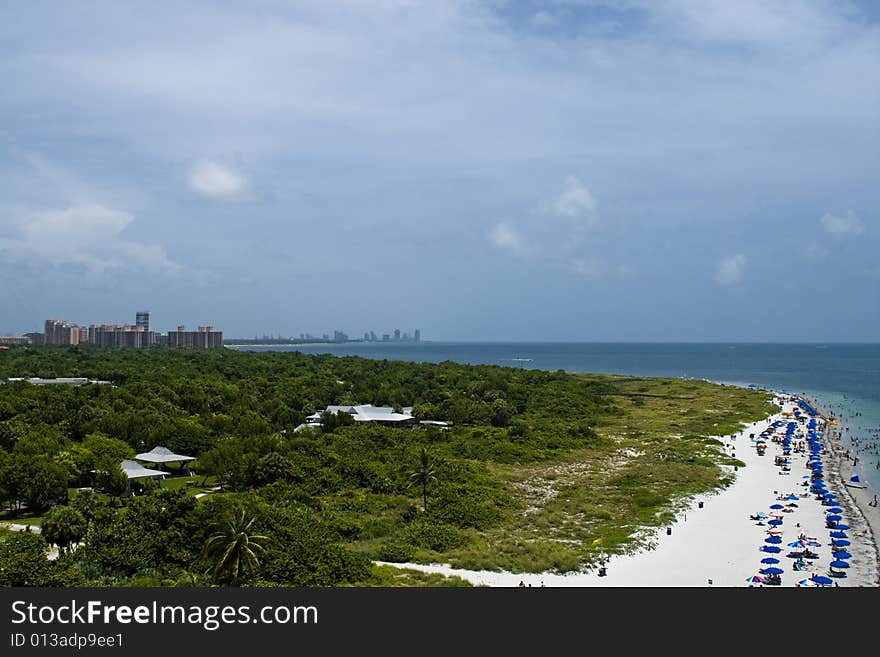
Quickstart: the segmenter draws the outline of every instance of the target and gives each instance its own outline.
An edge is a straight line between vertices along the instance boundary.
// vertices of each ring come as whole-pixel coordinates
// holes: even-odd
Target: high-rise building
[[[223,346],[222,341],[222,332],[214,330],[213,326],[199,326],[196,331],[187,331],[184,325],[179,325],[176,331],[168,331],[168,344],[172,347],[199,348],[219,348]]]
[[[363,338],[363,339],[365,342],[369,342],[370,340],[370,336],[369,332],[365,332]]]
[[[137,311],[136,314],[136,326],[141,328],[145,331],[150,331],[150,311]]]
[[[395,329],[394,332],[394,340],[399,341],[401,338],[401,333],[400,329]]]
[[[74,345],[79,344],[80,332],[80,328],[77,324],[61,320],[46,320],[44,327],[44,344],[55,345]]]
[[[416,329],[414,332],[414,340],[415,342],[419,342],[421,338],[421,336],[420,329]]]
[[[127,324],[92,324],[88,330],[88,342],[94,345],[104,347],[131,348],[145,348],[153,346],[159,342],[156,332],[145,330],[140,326]]]
[[[371,330],[370,333],[370,341],[374,341],[372,342],[378,341],[378,338],[375,332]]]

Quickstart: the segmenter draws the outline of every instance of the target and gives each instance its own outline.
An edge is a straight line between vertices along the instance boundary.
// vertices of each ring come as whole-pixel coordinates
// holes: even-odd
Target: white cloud
[[[239,198],[247,190],[248,182],[246,178],[229,167],[216,161],[203,161],[194,165],[187,174],[187,182],[190,189],[196,193],[208,198],[218,200],[229,200]]]
[[[726,286],[731,286],[739,284],[742,279],[746,262],[746,257],[740,253],[736,255],[722,258],[719,263],[714,278],[715,282],[719,285]]]
[[[527,241],[523,236],[516,228],[505,222],[498,222],[489,231],[487,235],[489,242],[498,248],[509,252],[515,255],[527,255],[530,250]]]
[[[570,176],[566,179],[564,191],[554,203],[553,207],[556,213],[586,227],[596,227],[599,222],[598,208],[596,200],[588,188],[576,176]]]
[[[850,210],[844,215],[833,215],[829,213],[824,215],[820,221],[824,229],[833,236],[840,238],[859,234],[863,232],[863,224],[854,211]]]
[[[17,225],[19,237],[0,237],[0,247],[10,259],[26,263],[34,261],[57,265],[72,265],[81,266],[91,273],[99,273],[111,270],[145,271],[159,273],[174,273],[182,269],[181,265],[170,260],[161,246],[125,240],[120,235],[134,220],[133,214],[94,204],[84,203],[57,210],[32,211],[21,213],[17,220],[13,218],[9,223]]]

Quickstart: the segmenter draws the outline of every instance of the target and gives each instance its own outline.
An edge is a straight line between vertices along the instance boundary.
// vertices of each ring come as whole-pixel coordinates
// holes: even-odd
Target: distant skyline
[[[46,318],[83,322],[131,322],[136,310],[150,309],[155,328],[212,324],[228,336],[377,331],[416,326],[429,341],[726,342],[878,342],[880,332],[880,4],[867,0],[668,0],[447,0],[194,2],[62,3],[36,0],[0,5],[0,333],[40,331]]]

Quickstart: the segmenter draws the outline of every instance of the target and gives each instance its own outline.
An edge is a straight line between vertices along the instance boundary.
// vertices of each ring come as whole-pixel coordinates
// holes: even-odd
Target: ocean
[[[233,348],[257,351],[297,351],[305,353],[360,356],[368,358],[425,362],[451,361],[472,364],[486,364],[537,369],[668,377],[688,377],[744,386],[748,385],[800,394],[815,400],[838,417],[847,429],[844,433],[844,446],[859,457],[857,475],[876,493],[880,489],[880,344],[804,344],[572,343],[477,343],[424,341],[417,343],[354,343],[278,346],[249,346]]]

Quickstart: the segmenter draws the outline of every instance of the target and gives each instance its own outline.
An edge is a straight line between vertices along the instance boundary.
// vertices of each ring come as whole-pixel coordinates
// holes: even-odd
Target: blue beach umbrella
[[[841,531],[833,531],[829,533],[830,538],[843,539],[847,538],[847,536],[845,532]]]
[[[778,547],[774,545],[765,545],[761,547],[761,550],[768,553],[777,553],[781,552],[781,548]]]
[[[834,582],[829,578],[824,576],[815,576],[811,578],[811,579],[818,584],[825,585],[829,585]]]
[[[838,547],[848,546],[851,544],[850,541],[843,539],[838,539],[840,540],[836,540],[832,541],[833,546]]]
[[[839,560],[835,560],[837,561],[832,561],[829,565],[833,568],[849,568],[849,564],[845,561]]]
[[[821,545],[819,542],[813,541],[809,541],[805,544],[808,546],[813,547],[821,547]]]
[[[783,521],[779,519],[776,519],[768,521],[768,525],[774,526],[778,526],[783,524]]]
[[[849,525],[839,523],[835,525],[835,529],[841,530],[845,530],[850,528]]]
[[[842,509],[838,507],[834,507],[827,509],[827,513],[841,513]]]
[[[764,542],[770,544],[778,544],[782,542],[781,538],[777,536],[771,536],[765,539],[764,538]]]
[[[852,558],[852,555],[848,552],[844,551],[841,551],[837,552],[833,552],[833,554],[834,558],[839,560],[848,559]]]
[[[764,569],[764,574],[768,574],[772,575],[774,574],[778,575],[783,573],[784,571],[783,569],[776,567],[772,567]],[[846,562],[841,562],[844,563]]]
[[[801,499],[796,495],[792,494],[788,496],[787,495],[786,500],[792,500],[792,501]]]
[[[795,541],[788,544],[786,545],[789,547],[795,548],[799,548],[804,546],[803,542],[799,541]]]
[[[780,510],[784,508],[784,506],[780,504],[775,504],[769,507],[771,509]]]
[[[767,557],[763,559],[762,558],[761,563],[768,564],[775,564],[780,562],[780,560],[774,557]]]
[[[833,514],[825,516],[827,521],[836,522],[842,520],[842,517],[839,515]]]

